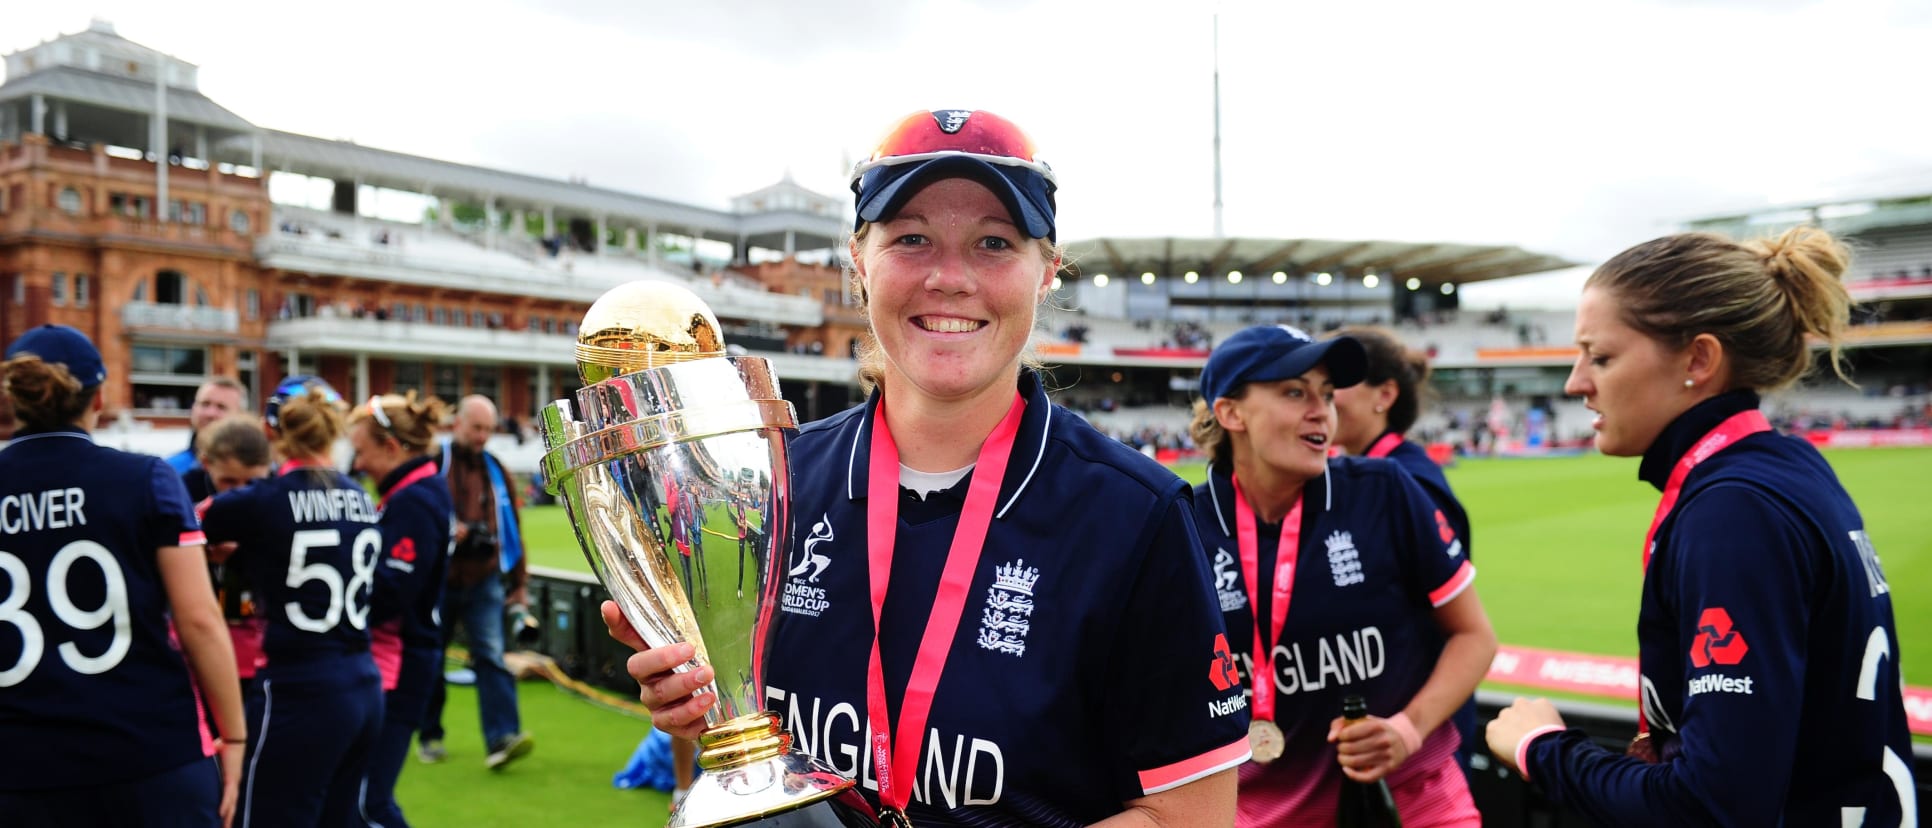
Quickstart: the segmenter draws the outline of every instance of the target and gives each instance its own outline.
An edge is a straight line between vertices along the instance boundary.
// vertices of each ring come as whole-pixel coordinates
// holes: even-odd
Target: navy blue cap
[[[85,389],[100,385],[107,376],[100,352],[82,332],[67,325],[44,324],[26,332],[9,345],[5,352],[5,359],[11,359],[22,354],[32,354],[45,363],[62,365]]]
[[[1038,158],[1031,140],[1010,120],[983,110],[945,109],[915,112],[904,118],[890,131],[868,159],[857,166],[850,184],[856,198],[855,232],[867,223],[890,219],[924,186],[944,178],[966,177],[984,184],[1000,199],[1020,229],[1032,238],[1056,239],[1054,193],[1057,187],[1051,168]]]
[[[307,375],[297,375],[285,378],[276,388],[264,406],[264,421],[271,428],[279,428],[279,411],[282,405],[289,400],[304,396],[313,391],[320,392],[327,403],[340,404],[342,400],[341,396],[325,381],[318,377]]]
[[[854,230],[865,223],[890,219],[924,186],[938,180],[955,177],[970,178],[988,187],[1008,210],[1016,225],[1030,237],[1056,240],[1054,187],[1044,177],[1028,168],[984,161],[966,154],[906,164],[876,167],[864,174],[853,186],[857,197],[857,219]]]
[[[1277,381],[1301,376],[1318,364],[1326,367],[1332,384],[1337,388],[1355,385],[1365,378],[1367,367],[1366,351],[1359,342],[1345,335],[1317,342],[1300,329],[1287,325],[1254,326],[1237,332],[1214,348],[1201,375],[1201,393],[1210,405],[1245,383]]]

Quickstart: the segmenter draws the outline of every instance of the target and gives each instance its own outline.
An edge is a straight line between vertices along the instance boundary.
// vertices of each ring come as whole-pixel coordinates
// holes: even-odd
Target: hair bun
[[[1750,242],[1746,245],[1761,256],[1769,273],[1789,290],[1818,279],[1840,281],[1849,267],[1851,255],[1847,247],[1830,233],[1813,226],[1799,226],[1786,231],[1778,237]]]

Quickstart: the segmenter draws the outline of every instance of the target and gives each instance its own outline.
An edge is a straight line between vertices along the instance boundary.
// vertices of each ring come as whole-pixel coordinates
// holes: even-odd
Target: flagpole
[[[1213,16],[1213,169],[1214,180],[1213,234],[1216,239],[1224,236],[1223,219],[1220,97],[1220,85],[1218,51],[1218,13]]]

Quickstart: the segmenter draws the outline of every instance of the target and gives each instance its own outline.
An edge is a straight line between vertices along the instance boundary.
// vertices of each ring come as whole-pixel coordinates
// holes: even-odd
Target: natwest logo
[[[1218,690],[1227,691],[1239,685],[1239,679],[1234,659],[1227,641],[1225,634],[1217,634],[1214,643],[1214,655],[1211,661],[1209,679]]]
[[[1694,667],[1702,669],[1712,664],[1737,665],[1748,652],[1748,646],[1740,631],[1734,629],[1732,619],[1724,608],[1718,607],[1704,610],[1698,622],[1698,633],[1693,642],[1689,655]]]

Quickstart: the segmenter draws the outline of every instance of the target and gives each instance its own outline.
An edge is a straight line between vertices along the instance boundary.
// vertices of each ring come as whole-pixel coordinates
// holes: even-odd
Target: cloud
[[[895,118],[920,107],[990,108],[1026,126],[1060,174],[1063,236],[1208,235],[1214,226],[1214,9],[1154,0],[1051,3],[1011,0],[647,3],[484,0],[462,4],[340,0],[324,15],[309,9],[209,0],[194,17],[136,0],[99,0],[96,7],[130,38],[201,64],[203,91],[255,123],[456,161],[564,178],[713,207],[789,173],[810,188],[842,196],[845,170]],[[1596,261],[1699,214],[1932,183],[1932,110],[1906,105],[1932,25],[1932,4],[1894,0],[1610,0],[1578,6],[1527,0],[1310,4],[1225,0],[1219,4],[1222,193],[1228,234],[1507,243]],[[84,28],[86,19],[47,3],[10,10],[7,48]],[[207,19],[247,20],[244,37]]]

